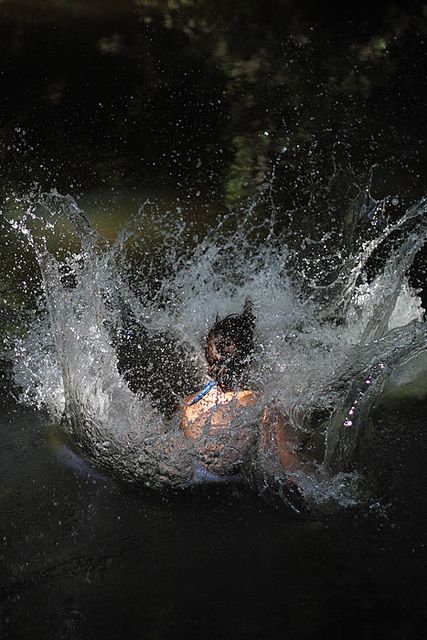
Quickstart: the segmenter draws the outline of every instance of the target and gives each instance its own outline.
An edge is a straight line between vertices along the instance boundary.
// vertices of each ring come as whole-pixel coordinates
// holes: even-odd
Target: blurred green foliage
[[[417,100],[416,79],[421,77],[417,64],[416,47],[422,52],[422,39],[426,29],[426,12],[415,3],[381,2],[368,8],[363,4],[345,3],[340,7],[326,2],[322,7],[310,2],[303,3],[292,0],[258,2],[213,0],[135,0],[143,22],[186,35],[186,46],[193,49],[221,71],[225,79],[225,96],[229,106],[228,137],[233,149],[224,183],[226,202],[232,206],[264,179],[270,162],[286,143],[299,147],[306,152],[312,143],[332,136],[332,144],[341,136],[352,144],[363,143],[369,160],[369,137],[373,146],[379,147],[374,136],[382,133],[383,125],[399,128],[393,114],[402,100]],[[408,70],[415,78],[415,91],[409,91]],[[402,144],[404,148],[406,131],[402,131]],[[379,112],[384,99],[383,112]]]
[[[0,85],[0,157],[4,171],[1,189],[25,188],[34,181],[76,194],[90,190],[151,188],[155,193],[167,190],[185,194],[202,190],[202,195],[217,201],[220,193],[228,206],[234,206],[264,183],[275,159],[285,146],[293,151],[282,159],[286,170],[296,168],[314,178],[319,168],[328,180],[339,165],[359,164],[360,174],[375,162],[392,164],[397,157],[407,176],[403,180],[401,168],[389,170],[391,181],[411,183],[411,189],[421,190],[424,147],[420,142],[424,135],[423,62],[427,12],[414,0],[381,0],[372,4],[279,0],[119,0],[67,3],[60,0],[34,0],[30,3],[5,0],[0,5],[0,53],[3,63]]]

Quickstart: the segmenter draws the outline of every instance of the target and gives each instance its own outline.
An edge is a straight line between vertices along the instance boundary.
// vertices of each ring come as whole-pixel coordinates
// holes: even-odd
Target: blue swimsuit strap
[[[214,380],[210,380],[205,386],[193,399],[189,404],[188,406],[191,406],[199,401],[216,385],[216,381]]]

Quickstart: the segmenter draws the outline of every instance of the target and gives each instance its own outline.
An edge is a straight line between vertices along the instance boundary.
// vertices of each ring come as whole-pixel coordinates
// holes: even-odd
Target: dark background
[[[281,160],[282,184],[292,204],[306,192],[315,190],[339,168],[361,182],[372,164],[378,163],[376,193],[390,193],[415,200],[425,189],[422,167],[425,159],[425,51],[426,9],[422,3],[398,1],[324,3],[269,0],[261,2],[197,0],[134,0],[94,0],[90,2],[51,0],[4,0],[0,6],[0,152],[3,193],[25,190],[35,183],[77,195],[99,190],[146,190],[184,195],[199,193],[204,202],[220,201],[231,207],[261,186],[280,150],[287,144],[289,151]],[[296,185],[299,196],[288,195]]]

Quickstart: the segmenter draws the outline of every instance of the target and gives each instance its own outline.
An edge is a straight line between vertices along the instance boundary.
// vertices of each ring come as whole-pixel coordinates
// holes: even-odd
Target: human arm
[[[285,471],[290,472],[300,469],[302,464],[297,453],[297,443],[295,434],[288,419],[284,415],[276,405],[264,408],[262,416],[262,420],[260,441],[259,445],[264,454],[274,454],[278,456],[281,465]]]

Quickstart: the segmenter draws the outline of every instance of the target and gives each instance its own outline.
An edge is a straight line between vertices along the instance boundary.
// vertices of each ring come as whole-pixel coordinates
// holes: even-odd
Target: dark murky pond
[[[238,486],[203,487],[181,494],[160,495],[134,489],[103,476],[74,455],[41,415],[15,407],[2,413],[1,444],[1,630],[3,639],[39,638],[175,638],[179,637],[234,638],[370,638],[374,637],[417,638],[427,622],[425,607],[425,529],[427,522],[425,502],[426,403],[403,401],[393,407],[376,410],[375,476],[382,489],[380,499],[356,508],[324,516],[297,517],[269,506]]]

